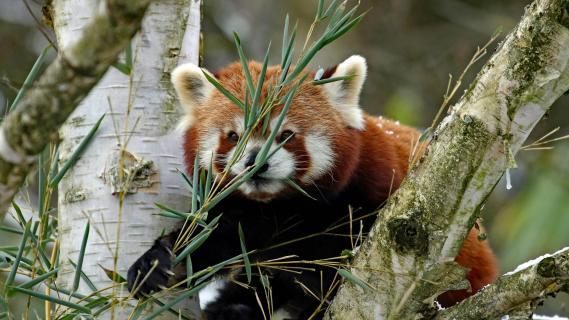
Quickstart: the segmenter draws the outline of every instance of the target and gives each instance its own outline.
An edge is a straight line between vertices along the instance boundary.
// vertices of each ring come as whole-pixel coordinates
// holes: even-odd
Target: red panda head
[[[297,192],[285,182],[290,179],[308,191],[317,189],[338,192],[347,185],[358,163],[361,140],[359,132],[364,130],[364,115],[359,106],[359,96],[367,71],[365,59],[360,56],[353,56],[324,73],[324,78],[332,77],[353,76],[347,79],[316,86],[308,80],[300,86],[280,127],[271,150],[280,142],[289,139],[259,170],[255,176],[240,186],[238,190],[247,198],[260,201],[267,201],[288,196]],[[195,157],[199,151],[199,166],[207,170],[211,164],[215,175],[219,175],[227,165],[244,130],[244,112],[221,93],[207,80],[202,69],[192,64],[185,64],[176,68],[172,74],[172,81],[186,114],[180,124],[186,132],[184,146],[186,163],[190,173],[193,169]],[[271,113],[271,120],[264,135],[261,129],[255,131],[248,141],[242,156],[230,169],[230,176],[236,176],[250,166],[272,130],[276,127],[276,123],[283,106],[276,104]],[[240,63],[233,63],[215,74],[216,79],[242,102],[245,98],[246,79]],[[280,67],[272,66],[267,69],[261,99],[261,104],[267,96],[268,86],[280,75]],[[249,69],[254,82],[258,80],[263,65],[256,62],[249,62]]]

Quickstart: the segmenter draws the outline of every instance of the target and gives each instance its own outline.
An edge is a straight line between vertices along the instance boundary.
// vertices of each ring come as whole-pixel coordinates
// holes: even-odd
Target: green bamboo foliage
[[[99,127],[105,116],[104,113],[98,120],[85,137],[78,146],[71,156],[63,165],[57,173],[51,180],[49,184],[50,188],[55,188],[63,177],[67,172],[78,160],[87,147],[91,142],[97,132]]]
[[[226,268],[244,268],[249,283],[253,276],[252,267],[259,267],[248,258],[255,252],[246,248],[245,234],[240,225],[238,232],[242,253],[202,270],[193,270],[191,254],[201,246],[217,228],[221,216],[208,217],[208,212],[257,172],[286,142],[275,143],[276,135],[300,87],[307,84],[317,85],[343,79],[307,80],[309,73],[304,70],[319,51],[354,27],[362,18],[364,14],[356,15],[357,5],[346,9],[345,1],[331,0],[327,6],[324,0],[319,0],[313,25],[323,24],[322,34],[310,43],[314,27],[310,30],[301,49],[297,48],[297,24],[291,25],[289,15],[285,17],[280,62],[281,71],[278,77],[268,82],[264,79],[269,65],[270,43],[263,58],[260,79],[253,79],[248,66],[249,61],[238,34],[234,34],[235,45],[246,79],[245,98],[237,97],[208,73],[204,72],[206,79],[230,101],[245,112],[245,129],[237,144],[234,157],[228,160],[228,166],[221,175],[213,175],[213,163],[209,164],[207,170],[200,169],[198,156],[191,177],[181,174],[191,193],[191,208],[186,212],[171,208],[166,204],[156,203],[161,215],[185,221],[185,233],[183,238],[178,240],[173,265],[186,261],[187,278],[175,287],[181,290],[175,299],[165,300],[161,294],[154,294],[139,302],[131,314],[131,319],[152,319],[165,312],[175,313],[180,319],[188,319],[175,310],[174,305],[195,294],[210,282],[217,272]],[[56,141],[47,146],[38,161],[39,195],[40,201],[36,209],[13,202],[12,213],[18,225],[12,226],[0,226],[0,230],[21,238],[18,246],[0,247],[0,268],[8,270],[0,300],[0,319],[14,319],[15,315],[10,312],[9,301],[15,295],[49,303],[52,320],[70,320],[82,315],[96,317],[110,310],[114,300],[124,298],[113,296],[110,289],[97,288],[82,269],[91,225],[86,225],[79,253],[70,263],[75,269],[75,276],[70,291],[55,285],[55,278],[59,270],[59,250],[57,242],[57,209],[52,207],[52,199],[61,180],[74,165],[95,138],[99,127],[104,119],[104,114],[98,120],[77,148],[65,162],[58,164],[60,150]],[[236,177],[229,177],[228,172],[243,154],[248,141],[256,128],[261,128],[264,134],[268,132],[270,116],[274,113],[275,106],[280,106],[276,128],[268,134],[267,142],[261,149],[254,164]],[[17,107],[19,100],[40,72],[50,47],[42,51],[10,108]],[[113,66],[129,76],[132,72],[134,56],[130,45],[125,52],[124,58]],[[101,267],[115,286],[124,286],[125,276]],[[266,296],[270,297],[270,288],[267,276],[262,279]],[[303,189],[288,178],[285,182],[307,196]],[[81,282],[91,289],[90,293],[77,292]],[[150,304],[157,304],[151,314],[145,316],[143,311]],[[263,87],[267,88],[267,96],[261,100]],[[40,214],[39,219],[29,217],[33,214]]]
[[[35,62],[27,76],[22,86],[18,92],[15,99],[10,106],[9,111],[15,108],[40,73],[40,71],[44,64],[46,59],[47,55],[52,47],[48,44],[42,51]]]
[[[186,260],[188,271],[188,277],[185,281],[188,287],[193,282],[197,287],[223,268],[232,266],[239,261],[244,266],[248,282],[252,279],[252,265],[246,248],[244,232],[240,226],[238,231],[242,254],[201,271],[192,270],[191,261],[191,253],[201,246],[215,230],[219,216],[215,217],[212,221],[204,225],[207,213],[221,201],[254,175],[286,141],[282,141],[272,148],[278,132],[300,86],[304,85],[309,74],[305,68],[319,51],[357,25],[366,13],[355,16],[357,5],[346,11],[345,2],[333,1],[325,8],[324,1],[320,0],[314,24],[328,22],[322,35],[305,50],[295,54],[296,25],[290,31],[288,14],[285,20],[283,35],[280,77],[272,83],[265,84],[265,76],[269,63],[270,43],[263,59],[261,71],[256,84],[250,73],[247,56],[237,33],[232,34],[245,77],[245,96],[243,100],[235,96],[232,92],[204,70],[205,78],[229,100],[244,111],[244,132],[237,143],[233,157],[227,161],[227,166],[217,178],[212,176],[211,163],[208,170],[199,170],[199,156],[196,156],[191,180],[183,174],[182,175],[192,191],[191,210],[185,214],[160,205],[164,215],[185,220],[183,236],[176,241],[174,265]],[[258,154],[254,165],[230,180],[226,181],[230,170],[243,154],[247,142],[255,128],[260,127],[266,133],[273,108],[278,105],[282,105],[275,127],[270,133],[265,143]],[[341,77],[325,80],[315,79],[311,84],[318,85],[343,80],[350,77]],[[307,193],[291,179],[283,181],[309,198]],[[260,103],[264,84],[268,86],[267,95],[262,103]],[[307,42],[312,32],[312,27],[307,37]],[[203,228],[199,232],[197,226]],[[178,249],[185,245],[183,250]]]

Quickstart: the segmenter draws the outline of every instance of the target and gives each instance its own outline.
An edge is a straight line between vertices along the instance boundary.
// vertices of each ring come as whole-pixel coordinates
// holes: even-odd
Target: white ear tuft
[[[348,126],[352,127],[359,130],[364,129],[365,125],[363,117],[363,112],[359,105],[359,99],[362,87],[367,74],[367,67],[365,58],[358,55],[353,55],[338,65],[330,78],[352,76],[352,78],[328,83],[323,85],[324,90],[330,101],[333,107],[337,109]]]
[[[208,71],[190,63],[186,63],[175,68],[171,75],[171,81],[173,84],[185,112],[185,116],[180,123],[180,129],[186,129],[193,125],[195,118],[195,108],[200,105],[205,103],[210,97],[214,89],[214,87],[206,78],[203,73]]]

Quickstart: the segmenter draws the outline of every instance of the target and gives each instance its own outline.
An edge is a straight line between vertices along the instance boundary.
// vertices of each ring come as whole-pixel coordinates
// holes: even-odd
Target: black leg
[[[217,299],[206,306],[204,311],[208,320],[264,320],[261,309],[256,300],[254,290],[245,288],[232,282],[228,282],[220,291]]]

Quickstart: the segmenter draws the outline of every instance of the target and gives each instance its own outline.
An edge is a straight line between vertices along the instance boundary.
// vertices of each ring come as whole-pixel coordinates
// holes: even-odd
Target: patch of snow
[[[569,318],[557,316],[558,315],[553,316],[535,315],[534,313],[533,318],[535,320],[569,320]]]
[[[560,254],[566,251],[569,251],[569,247],[566,247],[552,254],[546,254],[531,260],[523,263],[519,265],[516,269],[505,274],[503,275],[507,276],[512,275],[525,269],[532,267],[532,266],[537,264],[543,260],[544,259],[555,255]]]

